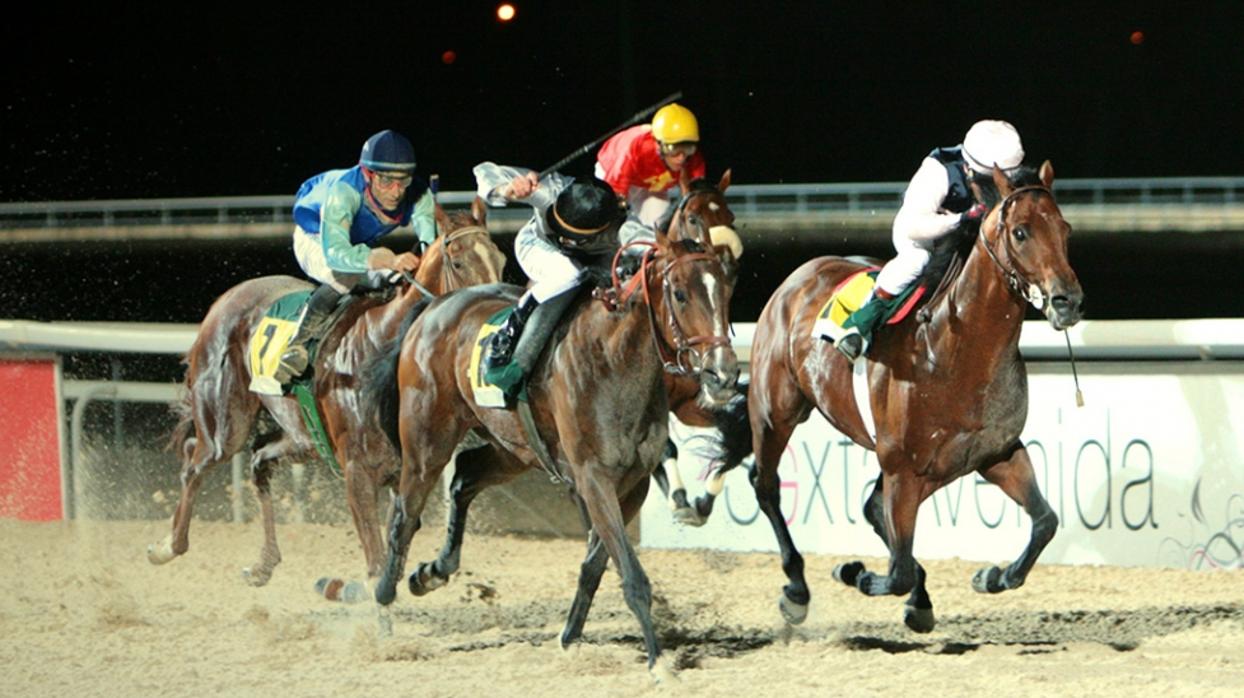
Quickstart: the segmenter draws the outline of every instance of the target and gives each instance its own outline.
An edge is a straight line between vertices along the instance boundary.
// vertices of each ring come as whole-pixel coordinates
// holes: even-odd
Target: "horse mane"
[[[937,292],[931,295],[926,305],[931,305],[935,297],[956,280],[977,238],[982,219],[959,226],[954,230],[935,241],[929,262],[916,283],[931,288],[936,288]],[[1002,198],[990,174],[972,171],[969,183],[979,191],[985,205],[991,210],[998,205]],[[1037,170],[1028,166],[1021,166],[1007,177],[1012,189],[1024,186],[1042,186]]]

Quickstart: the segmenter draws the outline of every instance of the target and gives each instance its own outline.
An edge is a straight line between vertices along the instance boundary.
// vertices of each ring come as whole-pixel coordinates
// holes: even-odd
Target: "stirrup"
[[[861,334],[856,330],[852,329],[835,342],[835,348],[853,363],[863,356],[867,349],[867,342]]]
[[[279,363],[279,372],[292,378],[300,376],[307,370],[309,363],[309,355],[305,346],[295,344],[288,347],[282,356]],[[288,382],[283,379],[282,382]]]
[[[517,338],[503,328],[495,334],[490,343],[489,352],[484,365],[489,369],[498,369],[503,368],[512,362],[513,354],[517,344]]]

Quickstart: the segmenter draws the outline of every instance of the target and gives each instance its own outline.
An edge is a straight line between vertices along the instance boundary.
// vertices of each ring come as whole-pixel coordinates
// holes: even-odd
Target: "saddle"
[[[831,295],[818,312],[811,333],[813,337],[835,342],[847,332],[844,325],[853,313],[860,308],[875,286],[880,267],[870,267],[851,274],[835,287]],[[886,325],[897,324],[907,317],[927,293],[927,285],[913,284],[885,305],[880,323]]]
[[[336,307],[326,320],[319,336],[308,342],[309,368],[303,377],[294,379],[287,383],[282,383],[277,377],[281,358],[296,332],[311,291],[305,290],[290,293],[280,297],[270,305],[252,333],[247,346],[247,367],[251,376],[249,390],[262,395],[281,396],[290,394],[293,386],[301,382],[309,385],[313,379],[315,362],[321,341],[336,325],[354,298],[354,294],[344,294]]]

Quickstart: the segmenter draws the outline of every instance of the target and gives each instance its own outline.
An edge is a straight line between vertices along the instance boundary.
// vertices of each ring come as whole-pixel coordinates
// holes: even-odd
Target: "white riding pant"
[[[295,226],[293,241],[294,253],[299,265],[308,277],[330,286],[340,293],[349,293],[352,288],[364,282],[378,286],[391,272],[386,270],[372,271],[362,274],[354,274],[335,272],[329,267],[322,246],[320,235],[307,232],[299,226]]]
[[[635,218],[646,227],[652,228],[657,220],[667,211],[671,204],[668,190],[664,192],[654,192],[637,187],[631,187],[627,195],[627,203],[629,211],[629,215]],[[603,181],[605,172],[598,162],[595,167],[595,176]]]
[[[893,295],[899,294],[911,285],[920,275],[930,259],[933,241],[919,242],[912,240],[900,232],[896,232],[891,236],[898,255],[885,264],[877,277],[876,286]]]
[[[581,269],[560,251],[556,245],[540,237],[534,224],[522,228],[516,236],[515,243],[516,257],[520,267],[533,283],[528,292],[540,303],[579,285]]]

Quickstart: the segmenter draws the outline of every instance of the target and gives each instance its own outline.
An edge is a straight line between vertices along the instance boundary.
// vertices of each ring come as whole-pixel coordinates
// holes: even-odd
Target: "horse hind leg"
[[[450,487],[451,499],[445,541],[437,558],[430,562],[421,562],[409,579],[409,587],[412,594],[421,596],[446,584],[452,574],[459,569],[461,552],[469,507],[476,496],[486,488],[509,481],[526,468],[506,452],[490,444],[459,453],[455,462],[454,477]]]
[[[675,522],[684,525],[696,527],[702,526],[705,522],[688,500],[686,488],[682,480],[678,466],[678,458],[679,450],[673,440],[668,438],[662,457],[662,461],[654,470],[652,476],[667,499]]]
[[[777,471],[779,462],[795,425],[776,422],[772,425],[763,425],[757,435],[756,464],[750,475],[759,507],[769,521],[778,543],[782,561],[782,568],[788,579],[779,602],[779,609],[784,619],[792,625],[800,624],[806,619],[810,602],[810,594],[804,574],[804,562],[794,543],[780,506],[780,485]]]
[[[1025,510],[1031,519],[1032,525],[1029,542],[1020,556],[1004,570],[996,566],[982,568],[973,576],[972,585],[976,591],[984,593],[996,593],[1021,587],[1039,556],[1056,532],[1059,524],[1058,516],[1051,508],[1038,487],[1032,465],[1025,448],[1016,442],[1009,458],[980,470],[983,477],[996,485]]]
[[[926,586],[927,573],[917,561],[917,582],[904,606],[904,622],[907,627],[917,633],[928,633],[934,629],[936,622],[932,604]],[[889,544],[884,527],[884,508],[882,496],[883,479],[879,477],[865,505],[864,516],[875,532],[889,548]],[[856,587],[859,576],[867,570],[863,562],[858,560],[835,566],[832,577],[848,586]]]

